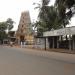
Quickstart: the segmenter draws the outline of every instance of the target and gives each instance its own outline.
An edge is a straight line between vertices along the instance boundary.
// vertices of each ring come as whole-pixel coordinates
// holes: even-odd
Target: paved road
[[[0,46],[0,75],[75,75],[75,55],[69,54],[65,54],[52,52],[38,51],[27,49],[16,48],[10,47],[4,47]]]

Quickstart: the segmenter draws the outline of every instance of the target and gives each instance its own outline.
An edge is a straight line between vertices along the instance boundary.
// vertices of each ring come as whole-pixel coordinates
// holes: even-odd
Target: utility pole
[[[46,36],[45,38],[45,52],[46,50]]]

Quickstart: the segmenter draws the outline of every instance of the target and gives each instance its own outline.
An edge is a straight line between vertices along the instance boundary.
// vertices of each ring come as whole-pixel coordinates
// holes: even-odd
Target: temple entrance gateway
[[[30,16],[28,11],[24,11],[26,12],[22,12],[19,24],[18,29],[16,33],[16,37],[17,37],[18,44],[21,44],[21,42],[26,42],[31,43],[33,40],[32,28],[31,25]]]
[[[20,41],[24,42],[22,41],[24,41],[24,36],[20,36]]]

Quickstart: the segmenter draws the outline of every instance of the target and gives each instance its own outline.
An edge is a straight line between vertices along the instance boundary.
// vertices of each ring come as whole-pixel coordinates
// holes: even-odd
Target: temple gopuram
[[[16,33],[16,38],[19,45],[21,42],[26,42],[28,44],[32,44],[33,42],[34,36],[33,38],[32,29],[31,22],[29,12],[27,11],[21,13],[20,21],[18,27],[18,29]]]

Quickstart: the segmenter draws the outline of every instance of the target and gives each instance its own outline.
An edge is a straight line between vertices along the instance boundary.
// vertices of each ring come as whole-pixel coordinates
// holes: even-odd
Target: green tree
[[[44,22],[39,21],[35,21],[37,22],[33,24],[34,30],[37,30],[37,36],[43,36],[43,33],[41,33],[47,30],[45,27],[46,26]]]
[[[57,8],[54,6],[48,6],[50,0],[42,0],[41,4],[38,5],[40,6],[36,7],[40,9],[39,12],[39,16],[38,14],[39,19],[35,24],[37,27],[37,32],[39,36],[41,34],[42,35],[44,31],[50,31],[52,29],[58,29],[62,27],[62,23],[61,25],[62,22],[60,21],[60,17],[59,17]]]
[[[52,29],[58,29],[64,27],[66,27],[67,23],[68,25],[70,21],[72,16],[75,14],[75,0],[56,0],[54,6],[48,6],[48,5],[50,1],[51,0],[41,0],[41,4],[37,3],[38,6],[34,9],[40,8],[39,9],[38,21],[35,23],[35,27],[37,27],[37,32],[39,36],[41,33],[41,36],[44,31],[48,31]]]
[[[53,6],[49,6],[45,9],[45,13],[43,14],[46,14],[41,17],[42,21],[44,21],[46,26],[44,27],[48,29],[46,30],[49,31],[52,29],[58,29],[62,27],[62,25],[60,19],[58,15],[58,13],[57,9]]]
[[[71,18],[75,13],[75,0],[56,0],[55,3],[55,5],[58,10],[59,15],[61,23],[62,23],[65,28],[68,23],[69,25],[69,21],[71,20]]]
[[[13,28],[14,21],[10,18],[8,18],[6,22],[7,26],[7,29],[10,30]]]
[[[7,35],[5,31],[7,28],[6,22],[0,22],[0,41],[3,42],[3,39],[7,38]]]
[[[0,31],[5,31],[7,28],[6,22],[0,22]]]
[[[43,33],[46,29],[46,24],[43,18],[45,18],[46,16],[45,15],[45,8],[48,4],[50,0],[41,0],[41,4],[37,3],[34,3],[38,5],[39,6],[35,7],[35,9],[39,8],[39,15],[38,16],[39,20],[35,22],[37,23],[33,24],[35,25],[36,28],[37,26],[37,35],[42,36],[42,31]],[[45,17],[44,17],[44,16],[45,16]]]
[[[0,41],[3,42],[3,40],[7,38],[8,34],[6,32],[7,29],[10,30],[14,27],[13,26],[14,20],[13,22],[11,18],[8,18],[7,21],[0,22]]]

